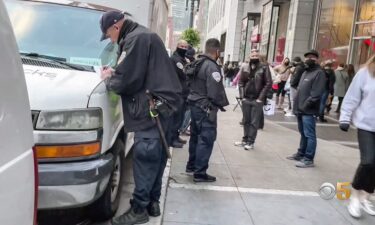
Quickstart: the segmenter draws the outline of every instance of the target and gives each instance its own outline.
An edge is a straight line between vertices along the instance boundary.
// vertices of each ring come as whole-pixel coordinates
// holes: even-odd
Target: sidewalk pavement
[[[299,133],[294,130],[282,126],[267,119],[264,130],[259,132],[254,150],[246,151],[242,148],[233,146],[234,141],[241,140],[243,132],[242,127],[238,124],[242,116],[239,109],[233,112],[237,90],[229,88],[227,92],[228,97],[233,104],[227,107],[227,112],[219,113],[218,130],[218,135],[210,162],[208,173],[218,177],[215,183],[195,184],[192,180],[192,176],[185,173],[185,167],[188,156],[188,144],[182,149],[174,149],[164,215],[163,220],[163,225],[303,225],[307,224],[322,225],[340,225],[375,224],[375,218],[364,214],[360,220],[356,220],[350,217],[346,210],[347,201],[335,199],[331,200],[323,200],[317,193],[322,183],[329,182],[336,186],[336,182],[350,182],[354,174],[359,161],[359,154],[358,149],[319,139],[315,161],[316,167],[303,169],[295,167],[295,162],[286,159],[286,157],[296,152],[299,142]]]

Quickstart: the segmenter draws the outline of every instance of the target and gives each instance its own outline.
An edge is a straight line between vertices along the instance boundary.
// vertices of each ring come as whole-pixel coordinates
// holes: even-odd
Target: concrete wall
[[[168,14],[168,4],[170,0],[109,0],[80,0],[83,2],[93,3],[117,9],[131,13],[134,21],[138,23],[147,27],[151,27],[151,30],[157,33],[162,39],[164,42],[166,35],[167,22]]]
[[[315,0],[291,0],[289,13],[288,30],[286,40],[286,44],[285,55],[290,58],[297,56],[303,56],[303,54],[311,48],[311,43],[313,39],[314,17],[314,12]]]

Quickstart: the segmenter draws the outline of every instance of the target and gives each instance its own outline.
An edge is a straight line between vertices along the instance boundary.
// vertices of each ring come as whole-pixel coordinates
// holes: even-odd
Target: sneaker
[[[244,148],[246,150],[253,150],[254,148],[254,144],[251,144],[249,143],[245,145]]]
[[[179,142],[177,140],[173,142],[171,146],[174,148],[183,148],[183,144]]]
[[[206,174],[204,175],[194,175],[194,182],[214,182],[216,181],[216,177]]]
[[[149,220],[149,216],[146,209],[142,208],[141,208],[131,201],[131,207],[130,209],[120,216],[112,219],[111,223],[113,224],[111,225],[130,225],[147,223]]]
[[[299,161],[304,158],[297,153],[296,153],[292,155],[287,157],[287,159],[292,160]]]
[[[349,205],[347,207],[349,213],[352,217],[356,218],[360,218],[361,216],[361,204],[359,200],[355,198],[351,198],[350,201]]]
[[[194,171],[194,169],[190,168],[186,168],[185,172],[188,173],[193,173]]]
[[[242,141],[238,141],[234,143],[235,146],[240,147],[244,147],[246,144],[247,143]]]
[[[302,160],[296,163],[296,167],[301,168],[308,168],[313,167],[315,166],[313,161],[308,159],[302,159]]]
[[[153,201],[154,202],[150,202],[150,203],[147,208],[147,209],[149,216],[156,217],[160,216],[161,214],[160,209],[159,202]]]
[[[375,216],[375,208],[373,204],[368,200],[366,199],[361,202],[361,206],[364,211],[370,215]]]
[[[181,144],[186,144],[187,142],[187,141],[179,137],[178,138],[178,142],[183,143]]]

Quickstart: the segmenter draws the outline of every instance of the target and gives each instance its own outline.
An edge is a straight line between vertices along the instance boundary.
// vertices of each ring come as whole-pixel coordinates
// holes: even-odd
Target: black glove
[[[342,131],[348,132],[349,128],[350,128],[350,124],[348,123],[340,123],[339,126]]]

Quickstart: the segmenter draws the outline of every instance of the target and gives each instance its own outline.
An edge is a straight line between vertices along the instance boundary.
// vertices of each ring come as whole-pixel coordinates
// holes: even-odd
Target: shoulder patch
[[[125,58],[127,53],[125,52],[127,51],[123,51],[120,56],[118,60],[117,64],[120,64]]]
[[[180,69],[183,70],[183,66],[181,62],[179,62],[175,65]]]
[[[218,82],[220,82],[222,77],[221,78],[221,74],[218,72],[213,72],[212,75],[213,79]]]

